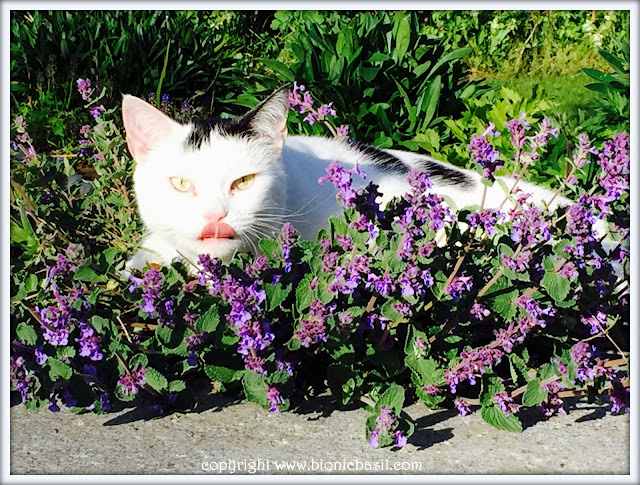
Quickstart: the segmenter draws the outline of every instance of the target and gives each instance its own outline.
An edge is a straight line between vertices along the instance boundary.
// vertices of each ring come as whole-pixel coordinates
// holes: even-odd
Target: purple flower
[[[322,105],[318,108],[317,112],[319,116],[319,119],[322,119],[327,116],[334,116],[336,115],[336,111],[332,106],[332,101],[331,103],[323,105]]]
[[[491,180],[495,180],[494,172],[503,165],[502,161],[498,160],[499,153],[487,139],[487,135],[497,136],[501,134],[495,130],[495,125],[491,121],[484,133],[480,136],[473,134],[472,139],[467,149],[471,154],[472,159],[476,161],[483,169],[483,177]]]
[[[84,322],[80,322],[79,327],[81,334],[81,338],[74,340],[81,345],[79,355],[84,357],[88,357],[94,361],[100,360],[104,357],[100,350],[100,345],[99,347],[100,338],[95,334],[95,330],[90,326]]]
[[[460,416],[465,416],[469,414],[470,410],[469,406],[465,400],[461,398],[456,398],[454,402]]]
[[[621,133],[614,136],[611,141],[606,141],[599,157],[598,164],[602,167],[602,172],[599,180],[600,184],[605,190],[607,196],[615,200],[629,190],[629,170],[630,166],[629,145],[629,140],[626,133]]]
[[[139,368],[135,371],[130,373],[121,374],[118,382],[124,395],[137,394],[140,388],[144,387],[146,383],[146,379],[145,375],[147,370],[146,368]]]
[[[379,446],[379,439],[378,434],[379,436],[379,431],[377,428],[371,431],[370,432],[370,436],[368,441],[370,446],[373,448],[378,448]]]
[[[545,316],[553,316],[556,312],[553,307],[542,308],[534,299],[528,296],[522,295],[514,300],[515,305],[523,309],[527,315],[533,319],[533,323],[542,327],[545,327],[546,321],[538,317]]]
[[[482,224],[488,236],[493,236],[496,232],[495,226],[500,219],[504,219],[505,217],[504,213],[497,209],[489,209],[470,214],[468,219],[472,228]]]
[[[331,310],[318,300],[316,298],[312,303],[309,310],[309,316],[301,321],[301,329],[296,332],[294,336],[300,340],[302,346],[307,347],[314,343],[321,341],[326,342],[325,325],[327,319],[331,312]]]
[[[161,292],[163,284],[163,275],[157,268],[151,268],[144,273],[142,280],[130,274],[130,279],[132,283],[129,288],[130,293],[134,291],[139,287],[142,289],[142,298],[144,302],[140,308],[151,317],[153,317],[156,311],[156,303],[161,297]]]
[[[511,239],[515,242],[521,243],[526,247],[535,245],[541,242],[549,241],[551,237],[549,222],[544,218],[541,210],[536,207],[530,207],[523,210],[514,209],[511,213],[510,217],[513,222],[512,227]]]
[[[629,413],[630,409],[630,391],[628,387],[625,387],[619,379],[616,378],[611,380],[612,387],[609,395],[611,404],[611,413]]]
[[[347,137],[349,134],[349,127],[345,125],[341,125],[336,131],[336,136],[339,137]]]
[[[581,319],[582,323],[586,325],[590,325],[590,334],[594,335],[603,331],[607,327],[606,316],[602,311],[598,311],[596,315],[582,316]]]
[[[567,413],[563,406],[563,400],[556,394],[565,388],[558,382],[552,382],[543,386],[543,390],[547,393],[547,398],[540,405],[540,409],[544,416],[549,417],[555,414],[559,414],[566,415]]]
[[[573,162],[576,168],[582,168],[588,161],[588,155],[589,153],[597,155],[598,151],[592,147],[590,140],[586,134],[580,134],[578,147],[576,151],[573,156]]]
[[[20,356],[13,357],[13,355],[10,360],[10,377],[11,385],[17,389],[20,392],[23,404],[27,401],[27,394],[34,384],[30,377],[28,369],[24,364],[24,358]]]
[[[395,433],[395,445],[399,448],[400,448],[404,447],[407,443],[407,439],[399,429]]]
[[[292,268],[292,261],[290,257],[290,251],[292,246],[295,242],[297,238],[297,235],[293,225],[287,222],[282,227],[280,231],[277,235],[275,239],[281,246],[282,253],[282,257],[285,263],[284,268],[284,272],[290,272]]]
[[[530,125],[526,118],[526,113],[523,112],[518,119],[513,119],[505,123],[509,132],[512,136],[510,140],[516,150],[516,153],[519,154],[526,142],[526,133],[530,127]]]
[[[502,329],[494,330],[494,334],[496,337],[495,341],[498,346],[503,348],[504,352],[510,353],[512,350],[515,343],[517,342],[521,343],[526,335],[526,328],[524,332],[520,324],[516,326],[513,322],[510,322],[507,329]]]
[[[209,334],[205,330],[205,332],[198,333],[184,339],[184,340],[187,345],[187,351],[190,352],[188,359],[188,364],[191,366],[197,366],[197,360],[196,351],[201,344],[205,341]]]
[[[613,370],[604,366],[604,362],[598,356],[598,352],[596,348],[585,342],[577,342],[572,348],[570,353],[571,357],[575,364],[575,371],[578,378],[581,382],[588,380],[592,380],[600,376],[612,376]]]
[[[104,106],[100,105],[101,106],[94,106],[90,108],[91,115],[95,118],[97,119],[105,110]]]
[[[43,352],[43,346],[39,346],[34,349],[34,353],[36,360],[36,361],[39,365],[43,365],[46,361],[48,357],[48,355]]]
[[[356,191],[351,187],[352,181],[351,174],[356,173],[365,179],[364,173],[355,165],[352,169],[347,170],[340,166],[338,161],[334,160],[326,169],[327,175],[319,178],[318,182],[321,184],[328,182],[332,182],[338,191],[338,198],[342,203],[344,207],[355,207]]]
[[[439,387],[432,384],[424,386],[423,387],[422,389],[425,394],[430,395],[436,395],[442,392],[442,391]]]
[[[312,125],[319,119],[317,114],[313,112],[309,112],[303,119],[303,121],[305,121],[310,125]]]
[[[91,94],[93,93],[93,89],[91,87],[91,83],[89,79],[84,79],[80,78],[76,80],[78,90],[82,96],[83,100],[87,101],[91,101]]]
[[[393,413],[388,406],[384,405],[380,407],[380,413],[376,419],[377,427],[381,433],[386,434],[393,426],[395,421],[395,417]]]
[[[269,400],[270,404],[269,412],[278,412],[278,405],[284,404],[285,402],[277,388],[273,387],[269,387],[267,391],[267,399]]]
[[[458,301],[460,297],[464,291],[470,291],[473,285],[471,276],[464,276],[464,272],[459,276],[454,277],[445,289],[445,292],[452,297],[454,301]]]
[[[483,307],[480,303],[475,302],[472,307],[470,311],[471,315],[475,317],[476,319],[481,320],[489,316],[491,312],[487,309]]]
[[[388,296],[392,292],[396,290],[396,286],[395,283],[389,274],[386,273],[381,276],[378,276],[374,273],[369,273],[365,288],[369,289],[369,288],[373,287],[380,295],[384,296]]]
[[[519,409],[520,405],[513,403],[513,399],[505,391],[496,393],[493,397],[492,400],[505,415],[508,418],[512,413],[516,413]]]

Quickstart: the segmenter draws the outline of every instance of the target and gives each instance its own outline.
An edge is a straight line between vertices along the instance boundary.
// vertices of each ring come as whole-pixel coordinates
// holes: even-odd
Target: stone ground
[[[367,414],[363,409],[335,409],[328,398],[317,398],[296,411],[269,413],[255,404],[235,401],[224,395],[207,396],[200,412],[152,418],[139,408],[130,408],[104,415],[39,412],[30,412],[18,404],[10,409],[10,474],[74,475],[79,474],[185,474],[226,475],[351,473],[441,475],[531,474],[554,475],[617,475],[606,480],[629,482],[630,466],[630,415],[611,415],[605,406],[571,403],[568,416],[556,416],[549,420],[540,420],[537,411],[523,416],[524,430],[521,434],[497,430],[483,422],[478,412],[460,418],[454,410],[428,411],[419,402],[405,409],[416,422],[416,431],[405,448],[397,451],[370,448],[364,436],[364,424]]]

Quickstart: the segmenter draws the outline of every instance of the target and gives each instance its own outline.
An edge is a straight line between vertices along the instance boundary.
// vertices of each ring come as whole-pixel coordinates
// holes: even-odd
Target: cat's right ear
[[[143,163],[147,160],[149,152],[156,147],[158,143],[170,136],[175,127],[180,125],[160,111],[144,101],[134,96],[124,94],[122,106],[122,114],[123,122],[126,132],[126,139],[130,153],[135,161],[139,163]]]

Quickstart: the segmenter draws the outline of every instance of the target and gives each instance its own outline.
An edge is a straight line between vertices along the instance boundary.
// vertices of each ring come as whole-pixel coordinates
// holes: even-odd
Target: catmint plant
[[[347,169],[334,160],[318,183],[334,185],[343,214],[332,218],[314,241],[302,240],[290,223],[259,242],[260,254],[237,254],[228,265],[202,254],[192,272],[181,261],[121,278],[122,258],[115,247],[95,250],[102,233],[91,228],[75,234],[77,240],[46,239],[45,223],[28,233],[36,208],[11,216],[25,233],[13,232],[27,246],[30,237],[41,237],[52,248],[42,256],[41,269],[21,282],[21,307],[11,307],[15,313],[10,366],[11,385],[26,406],[37,409],[107,412],[116,401],[135,401],[162,412],[196,407],[190,383],[204,375],[223,390],[240,393],[270,412],[282,412],[327,389],[339,405],[362,404],[369,411],[364,436],[371,447],[405,447],[415,427],[403,409],[408,402],[419,401],[429,408],[448,407],[465,416],[478,410],[485,421],[503,430],[522,431],[519,414],[523,408],[539,408],[542,418],[570,412],[566,396],[607,395],[612,413],[629,411],[628,351],[629,345],[629,138],[622,132],[601,144],[581,135],[567,162],[569,169],[559,188],[577,189],[577,175],[595,166],[597,184],[555,211],[533,205],[517,186],[506,188],[514,207],[484,207],[483,201],[457,212],[432,191],[428,174],[415,169],[408,172],[409,193],[381,207],[375,183],[355,189],[354,177],[367,179],[360,166]],[[523,114],[507,122],[502,134],[492,123],[470,139],[465,152],[489,185],[496,180],[496,173],[512,169],[518,180],[527,177],[527,166],[545,159],[558,132],[545,117],[539,122]],[[307,87],[294,83],[288,103],[309,125],[324,124],[334,137],[349,136],[348,127],[332,125],[337,114],[331,102],[318,106]],[[80,152],[97,164],[118,160],[110,142],[101,144],[104,128],[87,124],[80,129]],[[607,249],[592,228],[600,220],[607,222],[614,249]],[[77,86],[83,100],[93,104],[91,82],[78,78]],[[16,119],[17,144],[30,145],[24,119]],[[111,112],[95,104],[89,114],[106,125]],[[499,151],[498,137],[511,143],[513,157]],[[179,110],[187,117],[194,109],[186,100]],[[162,109],[170,109],[170,97],[163,95]],[[31,167],[19,161],[21,171]]]

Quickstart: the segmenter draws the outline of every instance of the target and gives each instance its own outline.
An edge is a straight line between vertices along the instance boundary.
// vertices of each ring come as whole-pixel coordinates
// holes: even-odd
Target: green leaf
[[[149,386],[158,391],[167,390],[168,382],[165,376],[158,371],[151,367],[147,367],[147,370],[145,374],[146,382]]]
[[[557,370],[556,364],[550,363],[544,363],[538,370],[538,379],[542,381],[554,375],[558,375],[562,374]]]
[[[175,380],[171,382],[170,382],[167,390],[170,392],[178,392],[182,391],[187,388],[186,387],[186,383],[182,380]]]
[[[56,358],[61,360],[64,358],[72,358],[76,356],[76,350],[74,347],[70,346],[63,346],[61,347],[57,347],[56,352]]]
[[[392,306],[393,303],[399,303],[394,300],[387,300],[382,307],[381,311],[381,315],[390,320],[395,322],[406,319],[406,315],[404,315],[396,311]]]
[[[376,404],[376,408],[379,409],[380,406],[385,405],[392,409],[395,415],[398,416],[402,410],[404,404],[405,396],[404,389],[399,384],[393,384],[381,395]]]
[[[459,48],[448,53],[439,59],[432,69],[427,77],[430,78],[437,70],[440,66],[447,62],[464,57],[471,53],[473,49],[469,46],[465,47]]]
[[[70,365],[55,358],[49,357],[46,362],[49,366],[49,375],[52,380],[56,380],[57,376],[67,381],[72,376],[73,370]]]
[[[546,256],[543,264],[545,267],[545,273],[541,282],[542,286],[546,289],[549,295],[554,299],[556,303],[562,302],[565,300],[571,289],[571,285],[569,279],[555,273],[553,265],[554,260],[553,256]],[[550,268],[547,261],[551,261],[551,266]]]
[[[329,219],[331,230],[332,237],[335,238],[335,235],[344,236],[348,233],[348,226],[346,222],[340,218],[334,216],[330,216]]]
[[[280,245],[276,241],[272,239],[261,239],[259,242],[259,246],[262,251],[267,258],[270,264],[274,264],[278,262],[281,258],[282,253]]]
[[[303,278],[299,285],[296,289],[296,305],[298,312],[302,312],[311,305],[314,298],[314,292],[308,287],[313,275],[309,274]]]
[[[224,383],[228,383],[236,381],[242,378],[246,372],[245,370],[241,370],[233,369],[221,366],[211,365],[205,364],[204,368],[205,372],[209,378],[213,381]]]
[[[513,382],[517,384],[519,381],[527,379],[527,370],[525,361],[519,356],[517,354],[511,353],[509,355],[510,371]]]
[[[582,71],[590,77],[602,83],[607,84],[616,79],[610,74],[591,68],[582,68]]]
[[[215,331],[220,321],[220,317],[218,312],[218,308],[216,305],[212,305],[206,312],[199,317],[195,324],[195,329],[198,333],[202,332],[206,332],[211,333]]]
[[[540,380],[537,378],[530,381],[527,385],[526,390],[522,397],[522,405],[528,407],[536,406],[542,402],[547,398],[547,393],[543,389],[540,384]]]
[[[279,78],[284,81],[293,82],[296,77],[294,73],[286,65],[279,61],[271,59],[263,58],[258,58],[254,60],[262,63],[274,71],[279,74]]]
[[[267,386],[263,378],[254,372],[246,372],[243,377],[242,382],[245,394],[248,400],[259,404],[265,409],[269,407],[267,396]]]
[[[131,371],[134,372],[140,368],[145,368],[148,364],[148,359],[146,355],[142,353],[138,353],[130,358],[128,365]]]
[[[34,330],[32,326],[26,323],[22,322],[16,328],[16,334],[19,340],[24,343],[31,346],[36,344],[37,340],[37,334],[35,330]]]
[[[103,282],[107,280],[107,275],[98,275],[90,266],[89,268],[89,263],[85,263],[85,264],[79,267],[74,274],[74,278],[77,280],[91,282]]]
[[[481,416],[486,422],[499,429],[514,432],[522,432],[522,424],[520,420],[516,415],[512,414],[508,417],[505,416],[503,412],[496,407],[492,405],[491,406],[483,407],[481,411]]]
[[[425,131],[429,125],[436,111],[440,97],[440,93],[443,85],[440,74],[434,80],[430,82],[425,95],[421,109],[425,113],[423,119],[421,126],[421,131]]]
[[[113,323],[109,320],[100,316],[96,315],[91,317],[90,322],[93,327],[97,333],[101,334],[105,334],[109,332],[114,330],[113,327]]]
[[[396,37],[396,52],[398,56],[398,62],[402,59],[406,53],[409,47],[410,43],[411,31],[410,20],[408,15],[403,15],[403,16],[399,23],[397,32]]]
[[[506,279],[500,278],[493,286],[494,291],[488,295],[490,297],[496,294],[491,304],[491,309],[502,317],[505,321],[509,321],[514,318],[518,311],[518,307],[512,303],[518,297],[519,293],[517,289],[505,293],[504,290],[507,289],[510,284]]]
[[[482,383],[483,383],[483,390],[481,390],[480,403],[483,407],[488,406],[493,406],[493,396],[497,393],[505,391],[505,387],[502,381],[496,376],[484,376]],[[487,390],[484,390],[485,386]]]
[[[599,49],[599,53],[612,68],[621,74],[625,74],[627,71],[625,70],[621,60],[615,56],[608,52],[603,49]]]
[[[269,311],[272,311],[280,305],[287,297],[291,291],[292,285],[290,284],[285,287],[279,282],[275,285],[265,285],[265,291],[269,305],[268,307]]]

